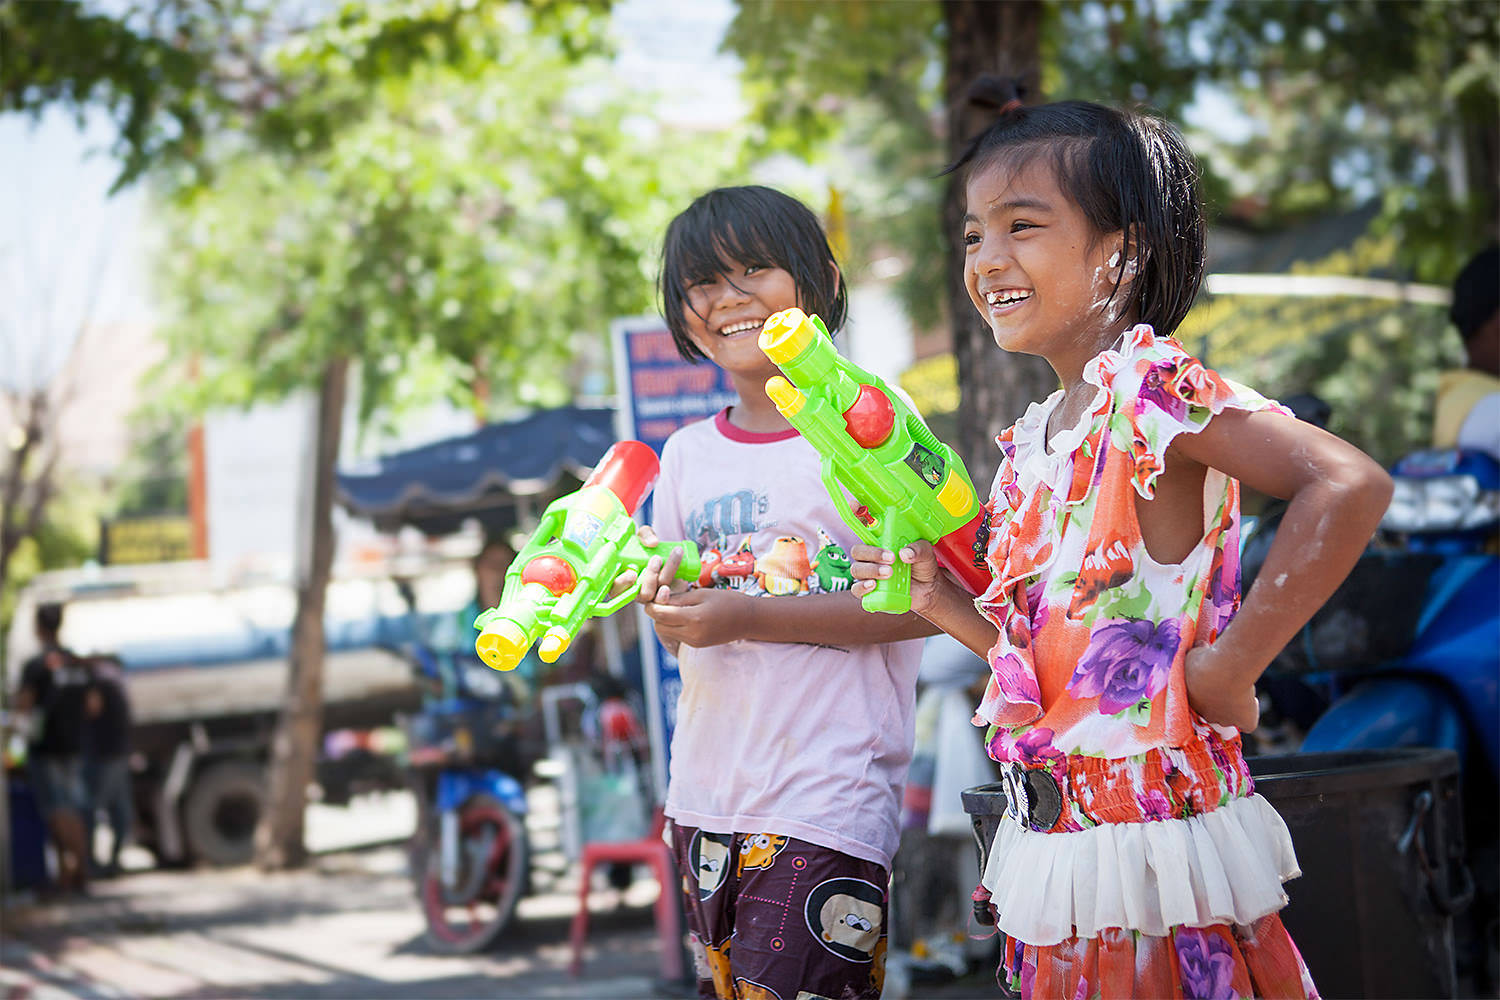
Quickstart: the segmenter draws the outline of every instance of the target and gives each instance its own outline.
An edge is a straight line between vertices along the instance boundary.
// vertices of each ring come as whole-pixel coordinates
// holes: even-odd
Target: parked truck
[[[7,690],[13,694],[24,662],[37,648],[30,626],[36,605],[49,600],[65,603],[62,641],[77,654],[120,665],[132,709],[131,766],[137,813],[137,840],[163,863],[239,864],[250,859],[254,830],[265,800],[270,743],[286,693],[291,628],[297,596],[288,579],[271,574],[241,574],[229,579],[204,562],[54,571],[35,578],[20,596],[6,644]],[[328,590],[325,630],[323,741],[315,792],[325,804],[343,804],[360,791],[400,787],[404,780],[399,751],[392,740],[362,740],[359,734],[395,731],[401,715],[419,707],[421,694],[405,649],[412,624],[394,578],[382,567],[363,572],[337,573]],[[472,595],[472,574],[464,563],[447,563],[411,575],[418,606],[426,616],[453,615]]]

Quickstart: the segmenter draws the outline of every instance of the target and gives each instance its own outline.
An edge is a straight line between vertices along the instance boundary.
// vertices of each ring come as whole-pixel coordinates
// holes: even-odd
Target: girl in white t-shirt
[[[642,528],[643,540],[689,538],[705,551],[699,587],[668,587],[677,566],[654,560],[639,579],[642,602],[664,644],[679,657],[683,686],[677,705],[666,809],[685,882],[687,908],[701,995],[723,997],[878,996],[883,978],[887,881],[897,840],[900,797],[912,748],[914,688],[922,643],[911,641],[934,630],[917,616],[868,615],[850,592],[848,551],[853,539],[820,482],[818,456],[768,400],[763,385],[778,371],[756,344],[765,319],[792,306],[817,314],[836,332],[846,315],[846,289],[824,233],[812,211],[780,192],[760,186],[709,191],[674,220],[667,231],[661,280],[664,314],[684,358],[715,363],[729,374],[740,400],[714,418],[683,427],[666,442],[655,497],[654,528]]]

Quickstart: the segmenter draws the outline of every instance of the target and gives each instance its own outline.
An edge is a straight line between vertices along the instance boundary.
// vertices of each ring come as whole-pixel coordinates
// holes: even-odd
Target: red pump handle
[[[623,440],[610,447],[583,486],[603,485],[617,496],[628,513],[633,515],[654,486],[659,474],[659,460],[651,448],[642,442],[634,440]]]

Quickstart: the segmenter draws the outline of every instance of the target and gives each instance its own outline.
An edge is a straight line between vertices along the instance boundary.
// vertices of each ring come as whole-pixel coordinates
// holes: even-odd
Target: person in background
[[[1435,406],[1433,446],[1437,448],[1457,448],[1479,450],[1500,461],[1500,246],[1492,245],[1471,259],[1455,279],[1450,317],[1463,339],[1468,362],[1465,368],[1442,373]]]
[[[50,602],[38,605],[33,625],[41,650],[24,664],[16,702],[17,710],[30,716],[27,768],[28,781],[57,856],[57,885],[62,891],[85,891],[88,876],[86,832],[80,758],[88,675],[76,657],[59,642],[63,605]]]
[[[86,807],[86,825],[89,860],[93,863],[93,831],[98,811],[104,811],[111,831],[112,840],[107,862],[95,873],[110,876],[118,875],[120,851],[132,834],[134,812],[129,764],[130,707],[118,661],[101,657],[87,661],[90,681],[85,701],[85,719],[82,742],[82,775]]]

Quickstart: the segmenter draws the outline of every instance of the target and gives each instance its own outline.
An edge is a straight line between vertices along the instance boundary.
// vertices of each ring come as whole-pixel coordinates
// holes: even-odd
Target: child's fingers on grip
[[[935,553],[930,542],[919,540],[903,546],[897,556],[904,562],[913,564],[930,560],[935,561]]]
[[[651,555],[638,577],[639,587],[639,600],[644,603],[654,599],[661,584],[660,573],[662,566],[662,561],[659,556]]]
[[[640,525],[637,530],[637,537],[641,544],[647,547],[652,547],[659,544],[660,540],[655,532],[653,527],[649,525]]]
[[[871,580],[888,578],[891,574],[896,555],[889,550],[869,545],[854,545],[850,551],[851,558],[850,573],[857,580]]]
[[[892,575],[892,568],[889,564],[863,561],[852,561],[850,567],[851,576],[858,581],[885,579]]]
[[[893,564],[896,555],[889,550],[877,546],[858,544],[851,547],[850,552],[850,557],[853,562],[863,562]]]
[[[638,581],[638,573],[632,568],[628,568],[620,573],[613,581],[606,600],[614,600],[624,593],[636,588]]]

